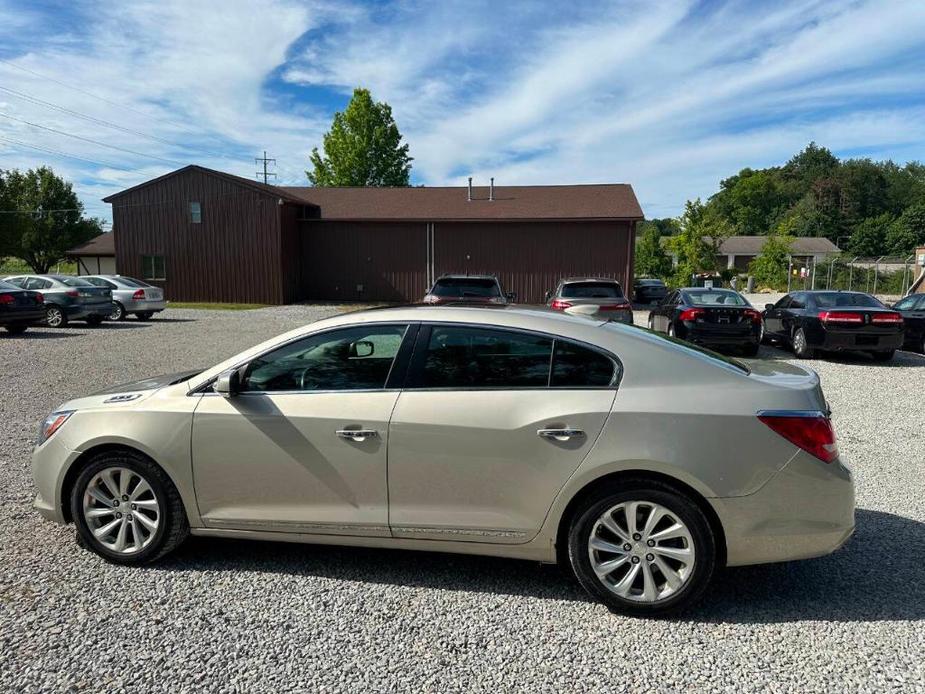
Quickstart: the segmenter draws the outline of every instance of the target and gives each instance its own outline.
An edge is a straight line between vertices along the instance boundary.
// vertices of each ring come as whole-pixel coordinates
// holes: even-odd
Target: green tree
[[[878,216],[865,219],[855,226],[849,237],[846,250],[853,256],[876,257],[887,254],[886,236],[895,219],[888,211]]]
[[[779,289],[786,285],[790,251],[793,238],[788,236],[773,234],[768,236],[760,253],[749,263],[749,272],[755,279],[758,286]]]
[[[886,234],[886,251],[899,256],[904,256],[912,253],[914,249],[925,244],[925,202],[921,202],[907,208],[891,225]]]
[[[693,274],[717,270],[716,254],[723,240],[732,234],[733,229],[729,223],[699,199],[686,202],[685,209],[679,220],[679,232],[668,239],[668,247],[675,255],[677,260],[672,283],[676,286],[689,286]]]
[[[374,102],[368,89],[356,88],[345,112],[336,112],[331,129],[323,138],[324,156],[315,147],[309,157],[314,170],[305,172],[311,184],[317,186],[408,186],[412,159],[409,155],[409,145],[401,144],[402,136],[392,116],[391,106],[383,102]]]
[[[789,160],[782,170],[784,177],[802,186],[801,194],[806,192],[814,181],[824,178],[828,178],[835,174],[839,166],[839,160],[827,148],[817,146],[815,142],[811,142],[802,151]]]
[[[3,203],[10,214],[0,215],[6,218],[4,235],[6,252],[23,260],[37,273],[47,273],[54,264],[64,259],[66,250],[87,241],[102,232],[101,220],[83,218],[83,206],[74,192],[71,184],[59,177],[48,166],[21,172],[17,170],[0,172]]]
[[[635,250],[635,266],[636,274],[643,276],[666,278],[672,273],[672,262],[661,242],[661,235],[656,225],[650,225],[643,231]]]

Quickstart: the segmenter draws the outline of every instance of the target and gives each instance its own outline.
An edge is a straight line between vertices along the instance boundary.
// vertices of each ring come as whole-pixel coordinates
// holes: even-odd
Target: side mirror
[[[375,350],[374,343],[368,340],[360,340],[350,345],[349,354],[350,357],[355,357],[362,358],[372,356]]]
[[[767,310],[769,311],[774,309],[774,304],[768,303],[766,304],[765,305],[765,310]]]
[[[233,397],[240,392],[240,374],[238,369],[234,369],[222,373],[217,377],[212,389],[218,393],[227,398]]]
[[[515,302],[517,298],[517,294],[514,292],[510,292],[505,294],[506,299],[511,302]]]

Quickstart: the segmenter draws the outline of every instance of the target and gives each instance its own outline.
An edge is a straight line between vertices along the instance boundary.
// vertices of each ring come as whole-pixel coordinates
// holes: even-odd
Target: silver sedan
[[[119,321],[124,319],[127,314],[133,314],[140,320],[148,320],[156,313],[166,309],[167,305],[162,289],[133,278],[120,275],[90,275],[80,277],[98,287],[110,288],[112,292],[113,304],[110,320]]]
[[[854,529],[853,476],[841,461],[817,374],[779,362],[741,364],[630,326],[540,309],[417,306],[350,313],[321,321],[269,340],[206,370],[159,377],[119,386],[62,404],[43,422],[33,456],[37,511],[57,523],[75,522],[81,545],[114,563],[139,564],[156,560],[193,535],[483,554],[565,564],[591,594],[619,612],[638,615],[666,614],[689,605],[703,594],[719,567],[808,558],[838,550]]]

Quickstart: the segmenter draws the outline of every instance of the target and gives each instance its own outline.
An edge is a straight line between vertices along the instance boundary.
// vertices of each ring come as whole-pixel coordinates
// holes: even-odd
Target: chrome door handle
[[[563,428],[559,429],[541,429],[537,430],[537,435],[543,438],[559,441],[567,441],[576,437],[582,437],[586,434],[583,430],[570,428]]]
[[[336,433],[338,437],[357,442],[362,442],[369,438],[373,438],[379,435],[376,430],[337,430]]]

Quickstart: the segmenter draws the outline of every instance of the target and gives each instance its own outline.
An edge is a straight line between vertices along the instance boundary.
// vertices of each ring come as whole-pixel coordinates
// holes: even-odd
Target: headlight
[[[42,422],[37,440],[36,445],[41,445],[47,440],[64,424],[74,411],[59,411],[51,414]]]

